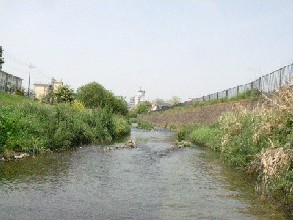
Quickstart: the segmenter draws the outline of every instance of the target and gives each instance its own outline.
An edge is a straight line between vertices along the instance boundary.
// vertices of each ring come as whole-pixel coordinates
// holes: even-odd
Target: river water
[[[0,162],[0,219],[169,219],[285,219],[285,214],[265,201],[258,199],[254,192],[254,182],[240,172],[236,172],[223,165],[212,152],[197,147],[180,149],[175,149],[172,141],[174,134],[165,130],[150,132],[134,129],[130,137],[138,144],[136,149],[122,149],[105,152],[101,146],[89,146],[70,151],[43,155],[12,162]]]

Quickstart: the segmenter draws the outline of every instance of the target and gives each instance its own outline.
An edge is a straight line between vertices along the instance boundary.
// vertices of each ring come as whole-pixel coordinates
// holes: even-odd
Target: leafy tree
[[[149,111],[151,107],[151,103],[147,101],[143,102],[139,104],[138,105],[135,110],[137,114],[143,114],[149,112]]]
[[[41,102],[44,103],[49,104],[53,104],[54,102],[54,95],[53,91],[49,91],[51,92],[47,92],[49,93],[41,97]]]
[[[77,93],[77,99],[83,103],[84,103],[85,107],[93,109],[96,108],[106,108],[110,109],[113,113],[117,114],[126,115],[128,112],[127,104],[123,97],[117,97],[111,92],[105,89],[103,86],[96,82],[92,82],[90,83],[85,85],[78,88]]]
[[[181,101],[181,99],[179,97],[175,96],[173,96],[169,101],[170,104],[172,105],[176,105],[180,103]]]
[[[54,95],[55,99],[57,103],[69,103],[73,102],[74,98],[74,93],[73,89],[72,89],[67,85],[61,85],[61,87],[60,85]]]
[[[153,103],[155,103],[159,105],[162,105],[166,103],[166,101],[162,99],[158,98],[154,100]]]

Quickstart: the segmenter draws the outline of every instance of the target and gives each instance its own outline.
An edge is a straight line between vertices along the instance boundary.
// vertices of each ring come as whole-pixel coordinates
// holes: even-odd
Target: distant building
[[[151,111],[157,111],[170,109],[172,106],[171,104],[167,103],[159,103],[153,102],[155,103],[152,103]]]
[[[1,70],[0,71],[0,90],[1,92],[12,93],[16,91],[17,90],[21,90],[22,84],[22,80],[21,78],[8,73]]]
[[[35,83],[34,86],[34,88],[35,98],[40,99],[44,96],[45,96],[51,92],[53,92],[57,91],[58,87],[62,85],[64,85],[63,84],[62,80],[58,81],[53,78],[52,79],[50,84],[39,83]]]
[[[137,94],[133,97],[130,98],[129,107],[131,108],[135,108],[138,104],[146,101],[145,93],[146,92],[140,89]]]

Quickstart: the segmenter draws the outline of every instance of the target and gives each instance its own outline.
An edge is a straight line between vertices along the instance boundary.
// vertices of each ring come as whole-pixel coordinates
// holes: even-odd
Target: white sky
[[[135,0],[114,1],[104,0],[0,0],[0,43],[3,47],[6,62],[3,66],[3,70],[22,77],[26,88],[28,81],[28,67],[22,66],[11,59],[17,59],[27,63],[31,63],[36,67],[32,72],[32,82],[49,82],[51,77],[61,79],[75,89],[82,85],[95,81],[102,84],[106,88],[118,95],[129,97],[135,95],[141,85],[149,99],[161,98],[168,99],[174,96],[178,96],[183,100],[198,97],[249,82],[264,74],[269,73],[293,62],[293,0],[279,0],[273,1],[239,0],[203,1],[189,0],[147,0],[143,1]]]

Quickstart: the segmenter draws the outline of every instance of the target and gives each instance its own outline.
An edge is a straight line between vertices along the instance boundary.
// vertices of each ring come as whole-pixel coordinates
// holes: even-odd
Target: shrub
[[[177,132],[177,136],[178,140],[189,139],[195,143],[207,146],[215,150],[219,150],[226,160],[231,164],[258,173],[259,177],[258,189],[263,193],[268,193],[273,194],[277,192],[281,192],[289,197],[293,198],[293,183],[292,185],[293,161],[293,87],[284,87],[277,93],[271,97],[264,96],[266,101],[263,105],[251,111],[239,106],[236,107],[234,112],[225,113],[220,118],[217,123],[211,126],[187,126]],[[250,91],[237,98],[260,96],[256,91]]]
[[[59,149],[65,149],[83,144],[96,143],[105,143],[129,134],[130,128],[126,120],[119,116],[114,116],[107,108],[98,108],[94,110],[87,110],[80,108],[81,104],[75,105],[63,104],[51,105],[47,105],[32,101],[29,102],[20,100],[18,103],[9,104],[0,106],[0,152],[4,152],[4,150],[14,150],[32,153],[38,153],[48,149],[56,150]],[[14,97],[9,97],[13,100]],[[0,95],[0,102],[2,97]]]
[[[190,133],[190,138],[192,141],[193,142],[200,145],[207,146],[213,149],[214,150],[219,150],[219,132],[217,128],[213,128],[208,126],[203,126],[205,127],[200,127],[192,131],[191,135]]]
[[[138,124],[138,128],[147,130],[151,130],[154,129],[154,125],[153,124],[149,122],[141,121],[139,119]]]
[[[131,128],[129,124],[125,119],[125,118],[116,115],[115,117],[114,115],[114,137],[115,139],[119,139],[126,136],[130,134]]]
[[[96,82],[92,82],[92,83],[87,84],[78,88],[77,93],[77,99],[82,102],[85,106],[86,107],[91,109],[98,108],[103,108],[107,107],[110,111],[116,114],[127,115],[128,111],[127,104],[123,97],[117,96],[113,96],[115,95],[111,92],[105,89],[103,86]]]

